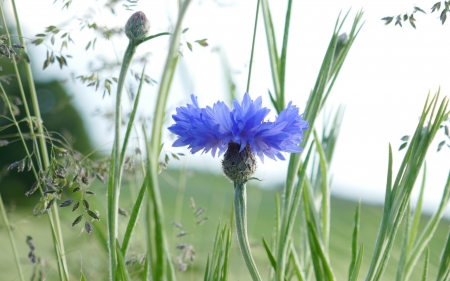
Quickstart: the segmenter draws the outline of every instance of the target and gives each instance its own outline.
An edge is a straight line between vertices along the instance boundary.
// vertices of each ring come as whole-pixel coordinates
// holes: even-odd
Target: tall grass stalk
[[[41,120],[39,105],[34,83],[34,79],[32,74],[31,67],[28,63],[25,63],[25,69],[30,90],[30,97],[32,101],[35,117],[40,121],[32,123],[32,119],[23,87],[21,78],[14,55],[12,55],[13,65],[16,75],[17,80],[28,121],[31,136],[34,143],[38,137],[40,146],[35,145],[35,153],[40,170],[47,170],[49,166],[49,159],[44,132]],[[68,280],[68,272],[64,246],[58,209],[54,204],[48,214],[57,259],[58,269],[61,279],[62,280]],[[17,10],[14,0],[12,0],[15,21],[19,40],[25,51],[26,51],[26,45],[24,42]],[[0,6],[0,11],[9,45],[12,46],[12,44],[3,9],[3,2]],[[33,130],[33,123],[37,124],[36,125],[38,134],[36,135]],[[37,173],[35,172],[36,181],[39,179]],[[19,130],[22,140],[23,136]],[[25,149],[27,149],[25,142],[24,144]]]
[[[161,148],[162,128],[163,127],[166,104],[179,56],[179,43],[182,30],[182,24],[191,0],[186,0],[181,4],[178,16],[176,26],[171,36],[169,48],[162,76],[160,82],[153,120],[151,137],[150,142],[145,131],[147,156],[147,176],[146,178],[148,195],[147,216],[146,220],[147,228],[147,258],[149,261],[149,269],[153,275],[153,280],[175,280],[175,275],[173,266],[168,247],[164,226],[164,219],[162,203],[159,187],[158,175],[159,161],[158,161]]]
[[[430,100],[430,94],[425,103],[420,119],[413,137],[410,143],[394,182],[392,182],[392,150],[389,145],[389,161],[384,210],[373,256],[366,278],[367,281],[377,280],[381,279],[389,259],[395,237],[407,208],[414,185],[424,161],[428,150],[434,138],[442,123],[448,119],[450,112],[448,109],[448,100],[445,96],[439,103],[439,90]]]
[[[309,124],[310,129],[306,131],[301,147],[308,143],[309,137],[313,130],[315,121],[321,110],[336,80],[347,55],[352,45],[362,26],[361,21],[364,12],[359,11],[356,15],[347,41],[342,48],[338,48],[339,36],[343,25],[347,17],[348,13],[344,16],[342,20],[338,17],[332,36],[315,85],[308,99],[305,111],[304,118]],[[302,184],[295,185],[295,181],[301,164],[301,156],[298,154],[291,154],[288,169],[281,212],[279,231],[275,248],[276,254],[277,266],[274,280],[281,281],[285,280],[286,268],[290,255],[289,250],[289,242],[291,238],[291,230],[297,214],[291,212],[297,209],[300,202],[293,199],[295,194],[301,193],[297,189],[302,187]],[[273,81],[274,95],[269,92],[269,95],[275,108],[280,112],[284,109],[285,98],[284,94],[285,73],[290,16],[292,3],[288,2],[286,17],[283,43],[281,55],[278,54],[275,34],[269,6],[267,0],[262,0],[262,9],[263,13]],[[330,207],[323,205],[325,213],[330,212],[325,209]],[[299,182],[303,181],[303,178],[299,178]],[[319,235],[318,228],[315,233]],[[327,225],[322,226],[327,229]]]

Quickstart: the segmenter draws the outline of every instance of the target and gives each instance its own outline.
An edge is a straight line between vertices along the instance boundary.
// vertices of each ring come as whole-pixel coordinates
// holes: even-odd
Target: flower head
[[[126,35],[130,40],[137,41],[145,39],[146,36],[150,28],[150,24],[147,18],[143,12],[139,11],[133,14],[128,20],[125,26],[125,31]]]
[[[206,153],[211,152],[214,157],[217,151],[219,156],[228,149],[230,143],[237,144],[240,152],[247,148],[264,162],[264,155],[274,160],[278,159],[285,160],[281,152],[290,152],[297,153],[303,150],[297,145],[303,140],[303,131],[308,128],[308,124],[299,113],[299,109],[290,102],[285,110],[281,112],[274,122],[264,121],[270,110],[262,106],[262,100],[260,96],[253,102],[248,93],[246,93],[241,104],[235,98],[232,111],[225,103],[219,101],[211,107],[200,108],[195,96],[191,95],[192,103],[184,107],[178,107],[172,118],[176,123],[168,128],[171,132],[177,135],[177,139],[172,146],[187,146],[193,154],[202,150]]]

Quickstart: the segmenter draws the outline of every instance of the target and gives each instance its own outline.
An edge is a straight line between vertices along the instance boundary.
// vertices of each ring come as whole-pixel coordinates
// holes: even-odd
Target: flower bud
[[[150,23],[143,12],[139,11],[135,13],[129,18],[129,19],[126,24],[125,29],[126,36],[132,41],[139,41],[145,39],[146,36],[150,28]]]
[[[240,152],[240,145],[233,142],[228,143],[228,148],[224,155],[224,158],[222,162],[222,169],[224,173],[229,179],[235,183],[244,183],[248,181],[252,176],[256,170],[256,157],[251,151],[248,145]]]

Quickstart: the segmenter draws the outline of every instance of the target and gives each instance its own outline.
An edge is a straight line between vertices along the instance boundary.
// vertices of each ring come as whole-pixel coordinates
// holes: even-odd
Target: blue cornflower
[[[297,145],[302,141],[303,133],[308,127],[308,122],[303,120],[298,108],[290,102],[285,110],[281,112],[274,122],[263,121],[271,110],[262,106],[262,100],[259,96],[254,102],[247,93],[246,93],[241,104],[235,99],[233,103],[234,110],[230,110],[224,102],[218,101],[212,107],[200,108],[197,101],[197,97],[191,95],[192,104],[188,104],[184,107],[178,107],[172,118],[176,123],[168,128],[171,132],[177,135],[177,140],[173,143],[174,147],[187,146],[193,154],[201,150],[206,153],[210,151],[213,156],[222,154],[232,145],[238,149],[241,154],[246,147],[251,153],[255,154],[264,162],[264,155],[274,160],[278,159],[285,160],[281,152],[299,153],[303,150]]]

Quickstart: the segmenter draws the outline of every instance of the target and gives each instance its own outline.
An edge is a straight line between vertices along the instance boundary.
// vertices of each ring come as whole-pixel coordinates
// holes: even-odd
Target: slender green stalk
[[[181,5],[176,25],[171,37],[170,44],[163,73],[160,82],[153,120],[151,139],[147,144],[147,160],[148,158],[147,171],[149,178],[147,181],[148,195],[153,205],[153,217],[147,215],[147,240],[157,239],[156,250],[156,266],[151,268],[152,274],[157,277],[156,280],[161,279],[165,270],[168,269],[167,276],[167,280],[175,280],[175,275],[165,234],[163,219],[163,213],[162,202],[159,189],[158,174],[158,166],[159,168],[158,158],[160,153],[162,129],[164,119],[166,104],[171,84],[178,60],[179,55],[178,51],[180,38],[182,31],[182,23],[191,0],[185,0]],[[148,249],[147,257],[151,256],[151,252],[155,250],[150,247],[150,243],[148,243],[147,251]],[[157,238],[151,237],[153,229]],[[156,225],[154,229],[149,228],[152,224]],[[148,136],[144,133],[146,138]]]
[[[43,131],[43,127],[41,122],[37,122],[37,128],[40,145],[40,149],[42,153],[42,158],[41,158],[32,125],[31,116],[24,92],[20,75],[15,58],[15,56],[12,56],[14,69],[15,69],[16,77],[22,98],[29,125],[31,135],[36,148],[35,153],[39,167],[42,169],[42,165],[41,160],[43,163],[43,169],[46,170],[49,166],[49,159]],[[53,205],[48,215],[51,227],[55,250],[57,257],[58,268],[61,280],[68,280],[68,275],[66,259],[58,210],[56,205]],[[40,111],[31,68],[30,64],[25,64],[25,69],[30,89],[30,94],[35,114],[38,120],[41,120]],[[19,39],[22,46],[24,47],[24,51],[26,51],[26,46],[24,42],[21,30],[20,22],[14,0],[12,2],[16,24]],[[6,20],[3,11],[3,5],[0,5],[0,11],[9,44],[11,47],[11,42],[8,28],[7,27]],[[25,142],[24,144],[25,149],[27,150]],[[35,172],[35,176],[37,180],[37,175]]]
[[[246,193],[246,183],[234,183],[234,196],[235,216],[237,236],[241,252],[247,267],[253,280],[262,280],[257,269],[251,253],[249,244],[248,240],[247,229],[247,211],[246,200],[247,202]]]
[[[254,53],[255,42],[256,36],[257,27],[259,11],[260,4],[260,0],[258,0],[257,5],[256,13],[255,18],[254,28],[252,41],[252,45],[250,58],[249,69],[248,74],[246,91],[247,93],[249,92],[251,77],[252,68]]]
[[[120,156],[120,142],[122,115],[121,108],[122,92],[127,72],[136,49],[136,45],[134,41],[130,40],[124,55],[118,82],[116,98],[115,119],[115,131],[114,144],[111,156],[111,165],[108,188],[108,220],[109,254],[110,276],[111,280],[115,280],[116,264],[116,241],[118,237],[118,213],[121,177],[121,168],[123,165],[123,160]]]
[[[20,278],[21,281],[25,281],[24,275],[21,266],[19,259],[19,255],[16,246],[15,240],[7,217],[6,212],[1,195],[0,193],[0,211],[1,211],[10,240],[11,245],[13,252],[15,261]]]

